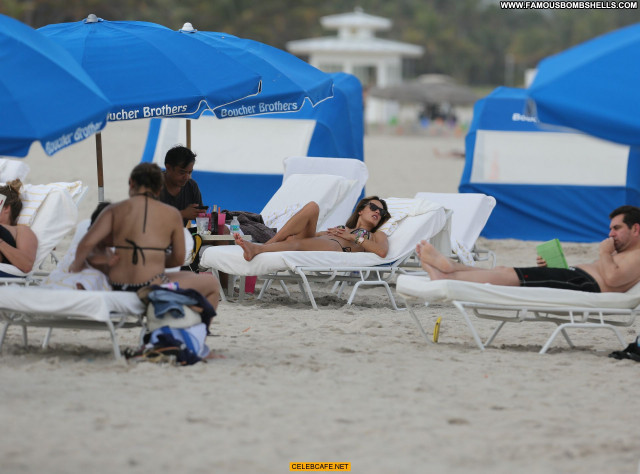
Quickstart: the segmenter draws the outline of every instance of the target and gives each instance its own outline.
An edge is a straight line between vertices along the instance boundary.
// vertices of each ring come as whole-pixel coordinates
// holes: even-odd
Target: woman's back
[[[116,254],[119,258],[109,271],[109,279],[114,282],[131,283],[138,283],[146,281],[163,272],[166,266],[178,266],[184,259],[184,234],[182,230],[182,221],[177,210],[141,193],[111,206],[104,213],[104,218],[111,220],[111,244],[116,250]],[[166,250],[172,246],[171,258],[168,263]]]

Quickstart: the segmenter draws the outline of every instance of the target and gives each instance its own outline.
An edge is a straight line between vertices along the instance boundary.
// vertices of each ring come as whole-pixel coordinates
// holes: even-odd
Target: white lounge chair
[[[78,213],[78,203],[87,189],[80,181],[72,183],[53,183],[45,185],[37,185],[25,184],[22,192],[23,208],[18,219],[18,225],[29,225],[38,238],[38,246],[34,264],[32,271],[27,273],[21,271],[14,266],[6,263],[0,264],[0,271],[14,275],[16,278],[0,278],[1,283],[16,283],[29,284],[37,281],[38,273],[48,256],[56,257],[51,253],[59,243],[76,225]]]
[[[317,229],[321,230],[344,223],[350,215],[362,193],[369,174],[366,166],[361,160],[341,158],[290,157],[283,160],[284,171],[282,184],[260,213],[267,227],[279,229],[298,211],[307,203],[311,201],[318,203],[320,210]],[[230,277],[228,291],[232,295],[235,279]],[[241,299],[244,291],[244,278],[240,278],[240,294]],[[209,268],[201,262],[200,267],[205,270]],[[226,299],[223,292],[222,298]]]
[[[82,279],[79,274],[69,274],[66,270],[74,258],[76,246],[88,228],[89,218],[79,223],[67,253],[60,260],[54,270],[42,280],[42,286],[18,286],[14,284],[0,287],[0,321],[4,323],[0,335],[0,350],[10,326],[22,326],[24,346],[28,344],[27,327],[45,327],[49,329],[42,342],[43,349],[48,346],[52,333],[52,328],[109,330],[115,359],[121,358],[116,329],[137,327],[143,330],[142,317],[146,309],[135,293],[111,291],[106,279],[98,270]],[[78,291],[75,284],[80,281],[90,290]]]
[[[29,166],[22,159],[16,159],[0,158],[0,183],[6,183],[15,179],[20,179],[23,183],[30,170]]]
[[[361,160],[340,158],[290,157],[283,161],[284,168],[283,183],[278,190],[260,213],[268,226],[279,228],[294,214],[307,203],[311,201],[317,202],[320,208],[320,215],[318,221],[318,230],[343,224],[351,214],[363,190],[369,175],[366,165]]]
[[[477,262],[482,261],[489,261],[492,269],[496,264],[496,256],[494,252],[484,249],[479,249],[476,245],[476,241],[489,218],[496,204],[495,198],[481,193],[442,193],[420,192],[414,197],[425,199],[442,204],[445,208],[453,210],[451,235],[453,251],[467,250],[470,254],[470,258]]]
[[[9,285],[0,287],[0,321],[4,322],[0,335],[0,350],[4,342],[8,328],[13,325],[23,327],[23,343],[27,346],[27,327],[34,327],[84,329],[99,329],[109,331],[111,338],[114,356],[116,359],[120,358],[120,351],[116,333],[116,329],[136,327],[142,328],[142,315],[146,309],[135,293],[107,291],[86,291],[54,289],[37,286],[22,286]],[[50,330],[42,343],[45,348],[49,343]]]
[[[123,328],[140,328],[142,337],[144,330],[143,317],[146,309],[135,293],[112,291],[107,279],[99,270],[86,270],[81,274],[68,272],[68,267],[73,261],[77,245],[89,227],[89,219],[85,219],[77,225],[75,234],[64,257],[59,261],[55,269],[42,280],[42,286],[29,286],[27,293],[15,285],[0,288],[0,321],[4,322],[0,335],[0,350],[5,339],[8,328],[13,325],[21,326],[23,330],[23,343],[28,345],[27,330],[28,326],[49,328],[42,343],[43,349],[48,346],[52,333],[52,328],[92,329],[109,330],[115,358],[121,357],[116,330]],[[185,228],[186,259],[189,259],[193,244],[190,233]],[[75,288],[77,283],[82,283],[87,290],[81,291]],[[167,271],[178,271],[179,267]]]
[[[640,312],[640,283],[626,293],[592,293],[548,288],[514,287],[448,280],[430,281],[426,276],[400,275],[397,280],[396,291],[405,301],[412,317],[427,342],[431,342],[414,311],[413,304],[450,302],[460,311],[478,347],[482,350],[492,342],[506,323],[545,322],[556,324],[557,326],[540,350],[541,355],[546,352],[558,334],[561,332],[570,347],[574,347],[566,329],[580,328],[595,329],[609,329],[615,333],[624,348],[626,344],[616,327],[630,327]],[[499,321],[499,324],[484,344],[482,342],[471,320],[471,316]]]
[[[389,237],[389,250],[386,257],[382,258],[372,253],[348,253],[327,251],[281,252],[262,253],[249,262],[244,259],[242,249],[238,246],[209,247],[203,254],[200,266],[214,270],[240,276],[257,275],[265,281],[259,299],[273,280],[294,281],[300,284],[303,293],[309,300],[313,309],[317,308],[309,282],[333,283],[343,281],[354,282],[354,288],[347,303],[351,304],[358,289],[362,286],[383,286],[386,290],[393,307],[397,309],[394,297],[387,282],[397,273],[400,264],[413,252],[418,241],[426,239],[443,252],[450,252],[450,213],[440,205],[422,200],[406,200],[415,201],[419,214],[412,215],[396,216],[397,221],[388,223],[396,228]]]

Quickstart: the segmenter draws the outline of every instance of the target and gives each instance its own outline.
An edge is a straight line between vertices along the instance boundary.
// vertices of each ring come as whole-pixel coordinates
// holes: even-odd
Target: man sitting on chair
[[[626,205],[613,210],[609,216],[611,220],[609,237],[602,241],[599,247],[599,257],[595,262],[583,264],[567,269],[546,267],[546,262],[538,256],[538,267],[523,268],[499,267],[492,269],[485,269],[467,266],[453,261],[441,254],[430,244],[425,241],[418,243],[416,250],[421,260],[422,266],[433,280],[447,279],[510,286],[547,287],[592,292],[625,292],[640,281],[640,208],[634,206]]]
[[[159,198],[160,201],[178,209],[183,220],[183,225],[186,225],[188,221],[195,219],[199,213],[203,212],[202,197],[197,182],[191,178],[195,162],[196,155],[188,148],[178,145],[170,149],[165,156],[165,162],[164,183]]]

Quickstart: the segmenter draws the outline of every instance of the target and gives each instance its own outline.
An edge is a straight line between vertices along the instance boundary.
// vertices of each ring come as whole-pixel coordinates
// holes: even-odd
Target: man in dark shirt
[[[160,201],[176,208],[180,211],[185,226],[188,221],[195,219],[199,213],[204,212],[202,208],[202,197],[198,186],[195,180],[191,179],[191,174],[194,167],[196,155],[188,148],[179,145],[173,147],[166,153],[165,162],[164,184],[159,197]]]

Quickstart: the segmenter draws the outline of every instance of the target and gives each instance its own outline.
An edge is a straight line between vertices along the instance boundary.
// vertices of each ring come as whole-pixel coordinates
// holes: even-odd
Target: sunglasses
[[[369,209],[373,212],[378,211],[381,217],[385,217],[388,213],[384,208],[380,207],[375,204],[371,202],[368,202]]]

